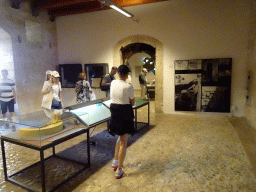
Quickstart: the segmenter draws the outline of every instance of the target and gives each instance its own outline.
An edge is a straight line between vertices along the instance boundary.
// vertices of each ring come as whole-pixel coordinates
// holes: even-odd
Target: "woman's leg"
[[[117,142],[116,141],[115,152],[114,159],[117,160],[118,160],[119,153],[120,145],[120,137],[119,135]]]
[[[142,84],[140,84],[141,90],[141,100],[142,98],[143,100],[145,95],[143,95],[144,89],[144,85]]]
[[[124,159],[126,154],[127,143],[128,139],[128,134],[125,134],[120,136],[120,141],[118,142],[120,142],[119,146],[120,144],[118,159],[118,170],[120,170],[123,166]]]

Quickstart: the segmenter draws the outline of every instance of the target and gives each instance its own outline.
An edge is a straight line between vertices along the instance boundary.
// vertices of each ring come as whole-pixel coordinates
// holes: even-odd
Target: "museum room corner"
[[[50,191],[89,191],[93,192],[102,191],[175,191],[179,192],[194,191],[255,191],[256,187],[256,56],[256,0],[186,0],[182,1],[168,0],[140,0],[132,1],[110,0],[57,0],[53,1],[31,0],[0,0],[1,21],[0,26],[0,136],[1,145],[0,166],[0,191]]]

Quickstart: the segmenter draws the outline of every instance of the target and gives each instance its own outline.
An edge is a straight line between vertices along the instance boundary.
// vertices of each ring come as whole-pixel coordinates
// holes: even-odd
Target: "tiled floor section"
[[[254,192],[256,188],[255,176],[256,172],[256,132],[253,128],[249,126],[243,118],[233,118],[205,116],[200,116],[195,114],[185,115],[171,115],[159,114],[155,115],[154,110],[155,101],[152,101],[150,107],[151,118],[150,119],[151,124],[150,128],[144,130],[129,139],[129,145],[124,165],[125,170],[125,174],[123,178],[119,180],[114,179],[114,173],[110,166],[113,157],[116,138],[111,137],[105,132],[106,124],[97,127],[92,134],[92,140],[97,141],[97,146],[91,146],[91,159],[92,163],[91,167],[62,187],[57,191],[72,191],[81,192],[85,191],[98,192],[134,192],[175,191],[179,192],[194,191],[198,192],[233,191],[250,191]],[[39,160],[39,154],[32,150],[13,145],[8,145],[8,170],[11,172]],[[61,154],[72,156],[78,155],[78,160],[83,161],[83,157],[86,157],[86,147],[83,135],[55,147],[57,152],[64,150]],[[20,192],[24,190],[8,182],[5,182],[2,167],[2,161],[0,156],[0,191],[5,192]],[[50,182],[55,183],[63,176],[65,169],[61,164],[51,165],[53,168],[53,175],[48,175]],[[139,111],[139,121],[145,121],[147,108],[145,107]],[[51,154],[51,150],[46,150],[45,155]],[[135,91],[135,97],[139,97],[139,91]],[[61,177],[54,177],[54,174],[59,174]],[[72,167],[67,167],[67,171],[72,170]],[[60,169],[64,169],[63,173]]]
[[[255,191],[256,185],[254,173],[255,169],[255,155],[253,155],[255,144],[255,136],[251,130],[243,119],[237,118],[229,118],[218,116],[200,116],[195,114],[185,115],[178,115],[154,114],[154,101],[151,104],[151,125],[149,129],[145,129],[133,137],[130,137],[128,150],[124,165],[125,173],[124,177],[120,180],[116,180],[111,165],[113,157],[115,141],[116,139],[109,135],[105,132],[106,124],[97,127],[92,135],[92,139],[99,144],[96,146],[92,146],[92,163],[91,167],[62,187],[57,191],[72,191],[81,192],[85,191],[98,192],[128,192],[175,191],[179,192],[194,191],[198,192],[225,191],[233,191],[242,192]],[[25,166],[39,159],[39,155],[35,151],[12,145],[8,145],[8,167],[11,172],[18,168]],[[62,153],[72,156],[78,155],[81,161],[86,155],[86,148],[84,137],[79,137],[57,146],[56,151],[66,150]],[[10,183],[4,181],[2,166],[2,161],[0,161],[0,191],[10,191],[19,192],[24,190]],[[64,173],[58,169],[61,165],[56,164],[54,173],[61,175],[57,178],[52,175],[47,175],[53,183],[59,180]],[[141,120],[146,119],[146,106],[139,114]],[[52,152],[48,149],[45,154],[48,155]],[[72,168],[67,168],[67,170],[72,170]]]
[[[245,118],[231,117],[233,118],[228,118],[232,125],[233,125],[234,129],[239,137],[247,155],[251,163],[254,173],[255,177],[256,175],[256,130],[246,122]],[[256,192],[256,189],[255,190]]]

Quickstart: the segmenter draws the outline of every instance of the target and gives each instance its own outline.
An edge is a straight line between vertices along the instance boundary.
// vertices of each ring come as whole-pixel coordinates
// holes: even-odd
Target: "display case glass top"
[[[113,102],[110,100],[105,100],[107,101],[103,101],[102,103],[109,108],[110,108],[110,104]]]
[[[0,119],[0,123],[1,137],[7,138],[14,140],[18,142],[26,142],[37,146],[41,146],[42,141],[50,142],[54,141],[54,137],[63,133],[67,133],[71,130],[78,127],[74,127],[74,118],[69,112],[65,112],[61,115],[53,115],[51,119],[46,116],[45,112],[42,110],[36,112],[24,114],[20,114],[20,115],[10,119],[4,118],[6,119]]]
[[[98,103],[90,105],[75,109],[70,110],[70,114],[71,113],[82,123],[86,126],[89,127],[96,125],[101,122],[106,120],[110,118],[110,111],[106,106],[101,103]]]

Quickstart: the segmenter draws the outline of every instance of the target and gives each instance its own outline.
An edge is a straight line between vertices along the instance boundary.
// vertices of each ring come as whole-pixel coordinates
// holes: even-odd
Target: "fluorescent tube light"
[[[123,10],[120,8],[114,5],[110,5],[110,7],[123,14],[128,17],[133,17],[133,15],[124,10]]]
[[[134,15],[125,10],[121,7],[120,7],[112,1],[110,0],[100,0],[101,4],[106,5],[112,8],[128,17],[132,18],[133,20]]]

